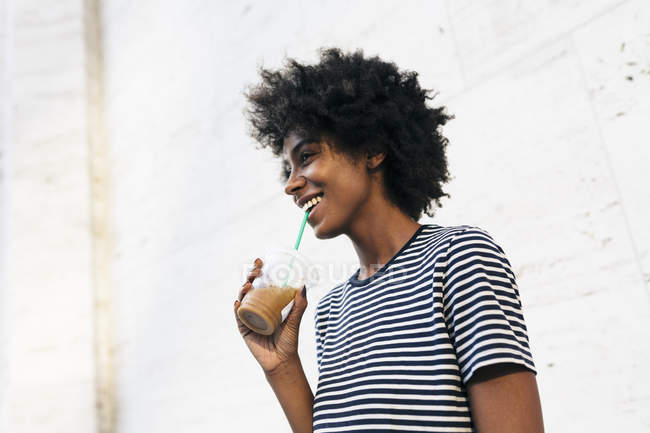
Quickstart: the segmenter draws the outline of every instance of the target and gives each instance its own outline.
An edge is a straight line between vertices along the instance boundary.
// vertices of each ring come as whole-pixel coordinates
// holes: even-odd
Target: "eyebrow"
[[[295,159],[296,155],[305,144],[307,144],[312,143],[318,141],[314,138],[310,137],[307,137],[302,139],[295,145],[291,151],[291,159]],[[289,164],[288,163],[287,159],[283,159],[283,165]]]
[[[291,152],[292,159],[293,158],[295,158],[296,154],[299,152],[300,148],[306,144],[315,142],[316,140],[315,139],[311,137],[307,137],[300,140],[294,147]]]

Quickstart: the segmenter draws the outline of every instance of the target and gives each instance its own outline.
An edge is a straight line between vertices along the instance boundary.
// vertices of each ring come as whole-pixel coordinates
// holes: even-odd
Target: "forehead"
[[[296,132],[290,132],[283,140],[283,155],[285,159],[290,159],[291,152],[296,146],[304,137],[304,135]]]
[[[282,160],[286,163],[295,158],[297,158],[299,150],[309,145],[316,145],[320,148],[325,139],[322,136],[312,135],[306,133],[296,132],[292,132],[283,139],[283,143]]]

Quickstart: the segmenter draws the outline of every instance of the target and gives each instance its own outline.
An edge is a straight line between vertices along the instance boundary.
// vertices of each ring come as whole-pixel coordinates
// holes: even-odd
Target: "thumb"
[[[294,298],[294,303],[287,317],[286,322],[288,326],[293,326],[298,327],[300,323],[301,319],[308,304],[306,293],[306,286],[304,285],[302,290],[297,292]]]

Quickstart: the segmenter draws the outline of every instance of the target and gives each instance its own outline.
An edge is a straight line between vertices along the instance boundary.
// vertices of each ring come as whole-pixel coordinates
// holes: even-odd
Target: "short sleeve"
[[[466,385],[478,368],[490,365],[504,363],[515,363],[527,368],[536,374],[535,368],[530,349],[519,293],[510,264],[501,248],[488,233],[478,227],[470,227],[452,238],[449,245],[443,281],[443,309],[451,340],[456,352],[463,381]]]

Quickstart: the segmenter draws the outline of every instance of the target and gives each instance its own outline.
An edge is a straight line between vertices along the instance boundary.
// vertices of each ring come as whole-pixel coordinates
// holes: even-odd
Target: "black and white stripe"
[[[360,282],[356,274],[346,282],[332,289],[319,301],[315,314],[316,339],[319,379],[314,405],[314,432],[472,432],[473,428],[465,385],[479,367],[499,363],[518,363],[536,373],[530,350],[516,282],[510,265],[503,251],[486,231],[470,226],[443,227],[436,225],[423,225],[394,257],[370,278]]]

